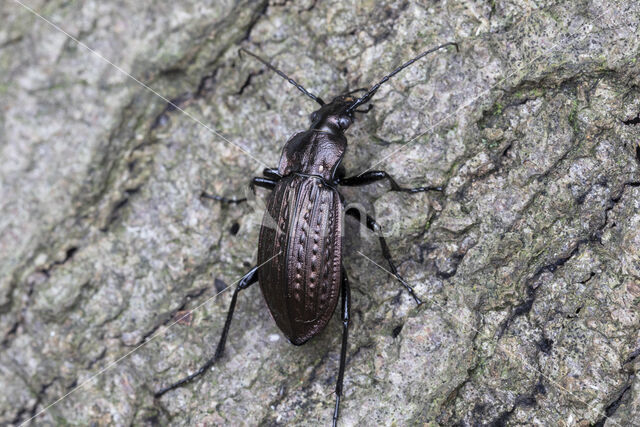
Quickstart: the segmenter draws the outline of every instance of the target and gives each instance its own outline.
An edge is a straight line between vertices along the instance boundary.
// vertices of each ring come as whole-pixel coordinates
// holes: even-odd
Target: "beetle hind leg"
[[[242,290],[246,289],[253,284],[257,282],[258,278],[257,272],[258,268],[257,266],[253,268],[244,276],[240,280],[234,291],[226,319],[222,334],[218,343],[214,356],[210,359],[194,373],[182,379],[175,383],[163,388],[155,393],[155,397],[159,397],[167,392],[190,382],[204,373],[222,356],[226,342],[231,322],[234,312],[238,293]]]
[[[342,267],[342,284],[341,288],[342,294],[342,313],[343,331],[338,378],[335,391],[336,395],[336,399],[333,417],[333,427],[336,427],[338,418],[340,401],[342,394],[344,374],[346,362],[346,356],[348,336],[348,331],[350,320],[350,290],[348,278],[345,269]]]
[[[366,224],[367,228],[377,234],[378,236],[383,256],[388,263],[390,271],[392,274],[409,293],[419,307],[422,303],[421,299],[416,294],[413,289],[398,272],[385,239],[381,232],[381,228],[374,218],[369,215],[366,215]],[[361,212],[355,208],[350,208],[344,213],[360,220],[361,218]]]

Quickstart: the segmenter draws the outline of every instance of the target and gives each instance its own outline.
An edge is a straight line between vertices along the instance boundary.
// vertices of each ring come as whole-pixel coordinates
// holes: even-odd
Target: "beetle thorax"
[[[341,133],[333,133],[312,129],[295,135],[288,141],[283,150],[279,166],[279,173],[284,176],[294,173],[301,173],[321,176],[328,181],[332,181],[335,170],[339,164],[346,150],[347,142],[345,136]]]

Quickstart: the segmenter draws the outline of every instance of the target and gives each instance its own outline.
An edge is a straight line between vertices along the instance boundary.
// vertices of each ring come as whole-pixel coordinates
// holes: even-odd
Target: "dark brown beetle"
[[[354,121],[355,112],[366,113],[371,109],[357,110],[359,106],[368,102],[383,83],[427,54],[448,46],[458,47],[456,43],[446,43],[421,54],[397,68],[370,89],[359,89],[336,97],[327,104],[263,59],[245,49],[240,50],[253,56],[322,106],[310,115],[310,128],[291,137],[285,146],[277,169],[265,169],[262,177],[253,178],[251,185],[273,190],[268,199],[258,244],[258,264],[239,281],[233,295],[221,337],[214,356],[193,374],[157,392],[159,396],[194,379],[205,372],[222,356],[239,291],[259,282],[268,307],[276,323],[292,344],[301,345],[323,330],[335,311],[341,293],[343,334],[334,413],[333,426],[337,424],[344,374],[350,311],[350,290],[347,275],[342,262],[342,223],[344,214],[360,219],[360,211],[356,209],[345,209],[342,196],[337,189],[338,185],[357,186],[369,184],[383,179],[388,181],[392,191],[417,192],[442,189],[435,187],[404,188],[399,186],[392,177],[383,171],[369,171],[357,176],[345,178],[344,168],[340,164],[347,148],[347,140],[344,133]],[[398,273],[378,224],[371,216],[366,215],[366,226],[378,234],[384,258],[388,261],[391,271],[419,305],[421,301],[410,286]],[[228,203],[240,203],[247,199],[230,199],[204,193],[201,196]],[[360,97],[353,97],[356,92],[366,92]]]

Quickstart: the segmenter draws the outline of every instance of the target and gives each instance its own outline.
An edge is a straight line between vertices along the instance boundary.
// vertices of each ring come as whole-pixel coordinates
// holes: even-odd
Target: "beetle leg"
[[[254,177],[250,184],[251,191],[255,194],[255,188],[256,186],[272,190],[276,185],[278,180],[268,178],[258,177]],[[248,199],[246,197],[242,198],[229,198],[222,196],[217,195],[213,195],[203,191],[200,196],[201,198],[205,198],[218,201],[223,203],[230,204],[239,204],[247,201]]]
[[[401,285],[405,287],[409,293],[413,298],[418,306],[423,303],[415,293],[413,289],[399,274],[393,260],[384,236],[381,233],[381,226],[370,216],[366,214],[366,224],[367,228],[377,234],[378,236],[383,256],[388,263],[392,274],[399,281]],[[360,215],[361,215],[359,210],[355,208],[350,208],[344,213],[360,220]]]
[[[279,179],[274,179],[259,177],[254,177],[250,183],[250,187],[255,194],[255,188],[256,186],[264,188],[271,190],[273,190]]]
[[[238,293],[258,281],[258,267],[256,266],[250,270],[247,274],[240,279],[233,294],[221,337],[218,343],[214,356],[195,372],[179,381],[156,392],[154,397],[160,397],[165,393],[192,381],[192,380],[206,372],[221,357],[223,353],[235,307]]]
[[[200,198],[204,198],[218,201],[223,203],[230,204],[239,204],[247,201],[247,198],[228,198],[223,196],[215,195],[210,194],[204,191],[200,194]]]
[[[335,181],[334,181],[336,184],[340,182],[346,175],[346,170],[344,166],[345,165],[339,164],[335,172]]]
[[[282,177],[283,176],[279,173],[277,168],[265,168],[263,171],[263,175],[267,178],[273,179],[273,180],[277,181],[281,179]]]
[[[360,175],[337,180],[337,184],[348,186],[361,186],[370,184],[384,179],[388,180],[391,187],[391,191],[396,191],[414,193],[428,191],[442,191],[442,187],[436,186],[409,188],[399,186],[395,180],[385,171],[370,171]]]
[[[348,330],[350,321],[350,290],[348,278],[344,267],[342,267],[342,284],[341,288],[342,294],[342,312],[343,332],[340,361],[338,377],[335,391],[336,393],[336,400],[333,418],[333,427],[336,427],[338,418],[340,400],[342,393],[344,373],[345,369],[348,334]]]

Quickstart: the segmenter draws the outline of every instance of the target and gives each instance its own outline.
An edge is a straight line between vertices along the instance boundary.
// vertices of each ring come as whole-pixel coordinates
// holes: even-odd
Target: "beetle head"
[[[319,109],[310,114],[310,128],[334,134],[345,132],[354,121],[354,112],[347,109],[355,102],[356,98],[348,94],[345,95],[341,95],[333,99],[330,103],[322,105]]]

